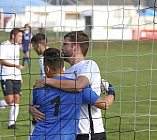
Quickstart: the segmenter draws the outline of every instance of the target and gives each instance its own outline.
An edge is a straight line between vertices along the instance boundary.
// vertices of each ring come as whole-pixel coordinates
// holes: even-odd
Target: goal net
[[[41,32],[45,33],[48,39],[48,46],[58,48],[60,49],[63,43],[63,38],[66,33],[73,31],[84,31],[90,38],[90,46],[87,54],[86,59],[93,60],[98,64],[100,71],[101,77],[113,85],[116,92],[115,100],[111,107],[107,110],[102,110],[103,123],[107,137],[107,139],[118,140],[153,140],[157,139],[157,114],[156,110],[157,102],[156,94],[157,88],[157,67],[156,63],[157,59],[157,29],[156,25],[157,21],[157,4],[156,0],[151,0],[148,6],[144,0],[133,1],[132,3],[124,0],[120,0],[115,3],[111,0],[98,0],[100,1],[92,0],[87,1],[79,0],[59,0],[55,1],[49,0],[44,1],[36,0],[16,0],[12,1],[8,0],[0,0],[0,42],[2,42],[9,39],[9,35],[11,30],[16,27],[23,29],[25,24],[29,24],[32,33],[34,34]],[[36,78],[40,78],[39,57],[36,53],[33,48],[30,51],[30,57],[31,67],[26,63],[25,69],[22,72],[23,81],[22,88],[22,94],[20,98],[20,109],[16,123],[20,130],[9,130],[7,129],[9,118],[9,106],[4,110],[0,111],[0,140],[24,139],[28,139],[30,132],[29,128],[33,117],[28,112],[29,105],[32,98],[33,87]],[[20,55],[20,62],[22,65],[23,53],[21,50]],[[4,99],[2,88],[0,94],[0,99]],[[66,70],[69,68],[69,64],[65,63]]]

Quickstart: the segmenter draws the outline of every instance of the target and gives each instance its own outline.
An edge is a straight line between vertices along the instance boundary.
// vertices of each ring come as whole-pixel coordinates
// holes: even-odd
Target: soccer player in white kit
[[[36,36],[35,34],[31,40],[31,44],[32,43],[34,49],[38,55],[43,55],[44,51],[50,47],[47,45],[47,36],[46,38],[45,34],[41,33],[37,33]],[[42,57],[44,56],[40,57],[39,62],[40,68],[40,72],[41,78],[44,78],[45,76],[45,74],[43,62],[44,57]]]
[[[100,71],[97,64],[94,61],[90,60],[85,60],[85,57],[87,53],[89,45],[89,40],[88,35],[81,31],[75,31],[69,33],[64,36],[64,41],[61,49],[64,55],[64,60],[70,64],[71,65],[70,69],[66,70],[65,72],[65,76],[69,78],[76,79],[76,81],[68,80],[60,80],[47,78],[37,79],[34,88],[40,88],[40,87],[45,85],[46,84],[54,87],[59,88],[65,91],[74,92],[80,92],[88,85],[90,85],[93,91],[95,91],[99,96],[101,91],[100,88],[101,80]],[[106,136],[104,128],[102,119],[101,110],[95,107],[92,107],[87,104],[83,104],[81,108],[79,124],[77,140],[84,140],[93,139],[102,140],[106,140]],[[109,108],[114,100],[115,95],[111,93],[105,97],[110,99],[110,103],[106,104],[106,109],[110,109]],[[30,113],[34,116],[35,116],[37,120],[42,120],[43,117],[44,119],[44,115],[39,113],[37,116],[37,110],[34,114],[33,111],[34,107],[33,109],[30,109]]]
[[[46,38],[45,34],[41,33],[37,33],[37,34],[33,36],[31,40],[31,44],[32,44],[34,49],[38,55],[43,55],[44,51],[49,48],[47,44],[47,36]],[[43,62],[44,56],[42,56],[39,58],[40,72],[41,78],[43,78],[47,75],[45,75],[44,66]],[[30,133],[28,139],[29,140],[30,140],[30,136],[32,135],[36,122],[34,119],[34,117],[30,126]],[[33,102],[32,100],[30,104],[31,104],[32,106]]]
[[[1,100],[0,103],[0,111],[4,109],[9,105],[12,105],[10,106],[9,117],[9,122],[8,129],[18,129],[15,124],[19,111],[19,106],[21,87],[21,71],[24,67],[21,65],[19,65],[20,47],[19,43],[20,45],[22,42],[22,35],[23,31],[17,28],[14,28],[10,33],[10,40],[4,41],[0,46],[0,57],[1,79],[1,83],[5,99]]]

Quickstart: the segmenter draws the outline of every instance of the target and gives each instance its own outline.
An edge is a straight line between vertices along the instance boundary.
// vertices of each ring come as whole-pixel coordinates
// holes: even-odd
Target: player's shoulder
[[[81,61],[79,65],[82,67],[95,67],[96,66],[97,67],[98,66],[96,62],[92,60],[85,60]]]
[[[55,76],[57,77],[53,77],[53,79],[57,79],[66,80],[73,80],[75,79],[68,78],[64,76]]]
[[[97,65],[97,63],[93,60],[85,60],[86,62],[86,64],[92,64],[90,65],[95,64]]]
[[[51,91],[49,90],[53,88],[53,87],[46,85],[45,86],[40,88],[36,89],[33,90],[33,94],[39,94],[44,93],[48,91]]]
[[[88,84],[83,90],[83,91],[87,90],[91,90],[91,88]]]
[[[38,59],[41,61],[43,61],[44,57],[45,56],[42,56]]]
[[[11,44],[9,40],[7,40],[3,42],[2,41],[1,45],[10,45]]]
[[[43,64],[44,56],[43,56],[39,58],[39,63]]]
[[[37,92],[36,93],[41,91],[45,89],[45,86],[40,88],[34,89],[33,88],[33,92]]]
[[[38,59],[41,60],[45,59],[44,58],[44,56],[42,56]]]
[[[96,62],[92,60],[83,60],[79,62],[81,64],[79,65],[86,64],[96,64]]]

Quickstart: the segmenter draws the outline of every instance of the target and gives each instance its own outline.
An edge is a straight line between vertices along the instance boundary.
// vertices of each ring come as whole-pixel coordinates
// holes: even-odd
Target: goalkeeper
[[[56,140],[63,139],[68,140],[72,139],[76,139],[79,119],[80,111],[82,103],[88,103],[102,109],[106,109],[106,106],[110,106],[112,103],[112,98],[114,98],[115,91],[111,84],[110,86],[109,84],[108,93],[110,94],[106,97],[102,97],[98,96],[95,92],[93,92],[89,86],[84,89],[83,92],[77,93],[78,94],[62,91],[49,86],[45,86],[39,89],[37,89],[33,91],[33,104],[37,104],[40,105],[39,111],[40,111],[45,114],[45,120],[41,121],[40,122],[36,124],[35,128],[31,137],[31,140],[42,139],[52,139]],[[50,48],[44,51],[44,69],[47,77],[55,79],[62,79],[71,80],[67,78],[65,78],[63,70],[64,62],[63,58],[60,57],[61,54],[59,50],[55,48]]]

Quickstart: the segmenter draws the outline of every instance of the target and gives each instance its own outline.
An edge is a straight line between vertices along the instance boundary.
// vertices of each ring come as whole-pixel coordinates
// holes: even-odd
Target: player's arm
[[[62,89],[63,91],[74,92],[81,92],[88,84],[89,86],[89,81],[87,77],[85,76],[80,76],[75,80],[77,81],[71,80],[62,80],[58,79],[46,78],[47,77],[43,78],[40,78],[36,79],[36,82],[34,86],[34,89],[43,87],[45,84],[56,88]]]
[[[107,96],[103,97],[101,97],[98,95],[88,86],[83,90],[82,95],[83,103],[88,103],[86,104],[94,105],[94,106],[103,110],[105,110],[109,109],[112,104],[114,101],[115,95],[115,91],[112,85],[110,83],[107,90],[106,88],[106,92]]]
[[[22,65],[18,65],[10,63],[3,59],[0,60],[1,65],[7,66],[10,67],[15,67],[21,70],[24,68]]]
[[[32,44],[30,43],[29,44],[28,50],[31,50],[32,46]],[[31,42],[32,41],[28,41],[30,42]]]
[[[33,105],[34,95],[33,95],[33,100],[30,102],[30,106],[29,106],[29,112],[33,117],[36,120],[36,122],[43,121],[43,119],[45,119],[45,114],[42,113],[40,111],[37,110],[41,107],[39,105]],[[33,91],[34,92],[34,91]],[[33,94],[34,94],[34,93]]]
[[[101,97],[95,102],[94,106],[95,106],[103,110],[108,110],[112,104],[114,100],[114,96],[112,95],[108,95],[105,97]]]
[[[95,106],[101,109],[105,110],[109,109],[113,102],[114,102],[115,96],[115,91],[112,85],[107,82],[108,84],[106,87],[106,81],[102,83],[105,84],[106,88],[105,86],[106,91],[106,95],[108,96],[103,97],[101,97],[95,102],[94,106]]]

